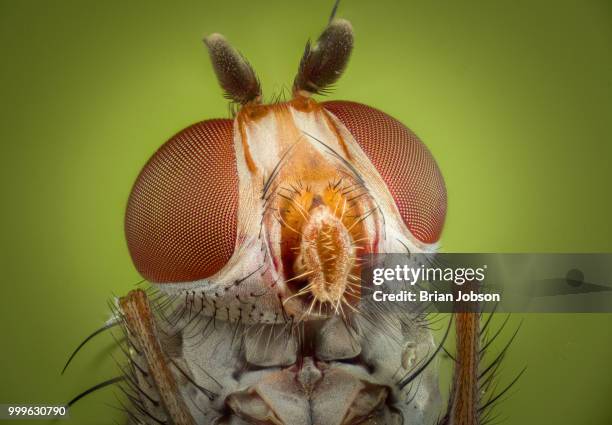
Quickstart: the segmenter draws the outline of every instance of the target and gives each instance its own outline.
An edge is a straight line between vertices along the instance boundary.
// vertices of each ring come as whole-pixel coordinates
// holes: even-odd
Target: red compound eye
[[[393,197],[404,222],[415,237],[424,243],[433,243],[439,240],[446,213],[446,191],[443,178],[430,152],[417,136],[397,120],[378,110],[362,104],[343,101],[324,102],[324,107],[344,124],[381,175]]]
[[[163,145],[146,164],[133,187],[128,203],[125,220],[125,230],[130,253],[137,269],[149,281],[161,283],[193,281],[211,276],[220,270],[230,259],[236,242],[238,197],[238,181],[232,134],[232,120],[218,119],[198,123],[180,132]]]

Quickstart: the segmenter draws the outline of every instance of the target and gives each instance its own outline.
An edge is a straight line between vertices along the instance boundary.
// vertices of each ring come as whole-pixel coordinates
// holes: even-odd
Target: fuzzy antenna
[[[261,86],[252,67],[244,57],[230,45],[228,41],[220,34],[215,33],[205,38],[204,42],[208,48],[212,64],[218,79],[219,83],[225,92],[225,97],[239,104],[245,104],[251,102],[259,102],[261,98]]]
[[[322,94],[327,92],[330,88],[341,76],[348,63],[352,49],[354,38],[351,24],[347,20],[334,18],[338,3],[336,1],[329,23],[313,47],[308,40],[295,78],[293,88],[294,95],[309,96],[313,94]]]

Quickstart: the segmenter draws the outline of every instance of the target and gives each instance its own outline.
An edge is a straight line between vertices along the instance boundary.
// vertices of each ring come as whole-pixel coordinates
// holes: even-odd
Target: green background
[[[258,73],[268,98],[291,84],[306,39],[318,35],[330,11],[332,1],[220,1],[164,2],[1,0],[0,5],[0,179],[2,199],[0,327],[0,403],[61,403],[93,384],[114,375],[112,340],[108,335],[88,345],[63,377],[58,373],[75,344],[109,317],[106,301],[114,294],[124,294],[140,280],[128,256],[122,229],[123,210],[132,183],[144,162],[164,140],[185,126],[202,119],[228,116],[227,102],[222,98],[200,39],[209,32],[221,32],[248,57]],[[519,252],[612,252],[610,183],[612,179],[612,3],[608,1],[345,1],[338,14],[352,21],[356,35],[355,51],[348,69],[330,98],[356,100],[382,109],[406,123],[430,146],[445,176],[449,195],[448,218],[442,242],[444,251]],[[502,372],[502,385],[526,365],[527,372],[498,411],[508,424],[612,424],[612,315],[541,315],[524,315],[524,323]],[[107,424],[120,417],[113,391],[107,388],[73,407],[71,424]],[[509,338],[511,326],[500,340]]]

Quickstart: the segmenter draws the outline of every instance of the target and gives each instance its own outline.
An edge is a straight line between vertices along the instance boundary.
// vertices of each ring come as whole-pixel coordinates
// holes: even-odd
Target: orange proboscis
[[[329,183],[321,189],[314,184],[304,187],[303,183],[292,187],[292,192],[280,195],[279,219],[283,225],[281,236],[283,249],[282,254],[284,268],[288,284],[293,293],[290,298],[300,297],[307,305],[307,314],[318,314],[334,312],[343,314],[345,308],[354,309],[361,295],[359,259],[368,242],[365,234],[364,223],[358,219],[363,213],[363,208],[345,195],[346,189],[339,179],[335,184]]]

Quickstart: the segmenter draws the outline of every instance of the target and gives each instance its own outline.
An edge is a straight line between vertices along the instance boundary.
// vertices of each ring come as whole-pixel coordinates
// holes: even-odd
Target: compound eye
[[[323,106],[344,124],[381,175],[394,199],[402,219],[412,234],[420,241],[426,243],[433,243],[439,240],[445,219],[447,202],[444,180],[431,153],[418,137],[397,120],[374,108],[358,103],[342,101],[325,102]]]
[[[212,276],[225,266],[234,252],[237,230],[238,180],[232,133],[232,120],[219,119],[200,122],[180,132],[163,145],[147,163],[136,180],[129,199],[125,219],[125,230],[129,250],[137,270],[149,281],[159,283],[188,282]]]

